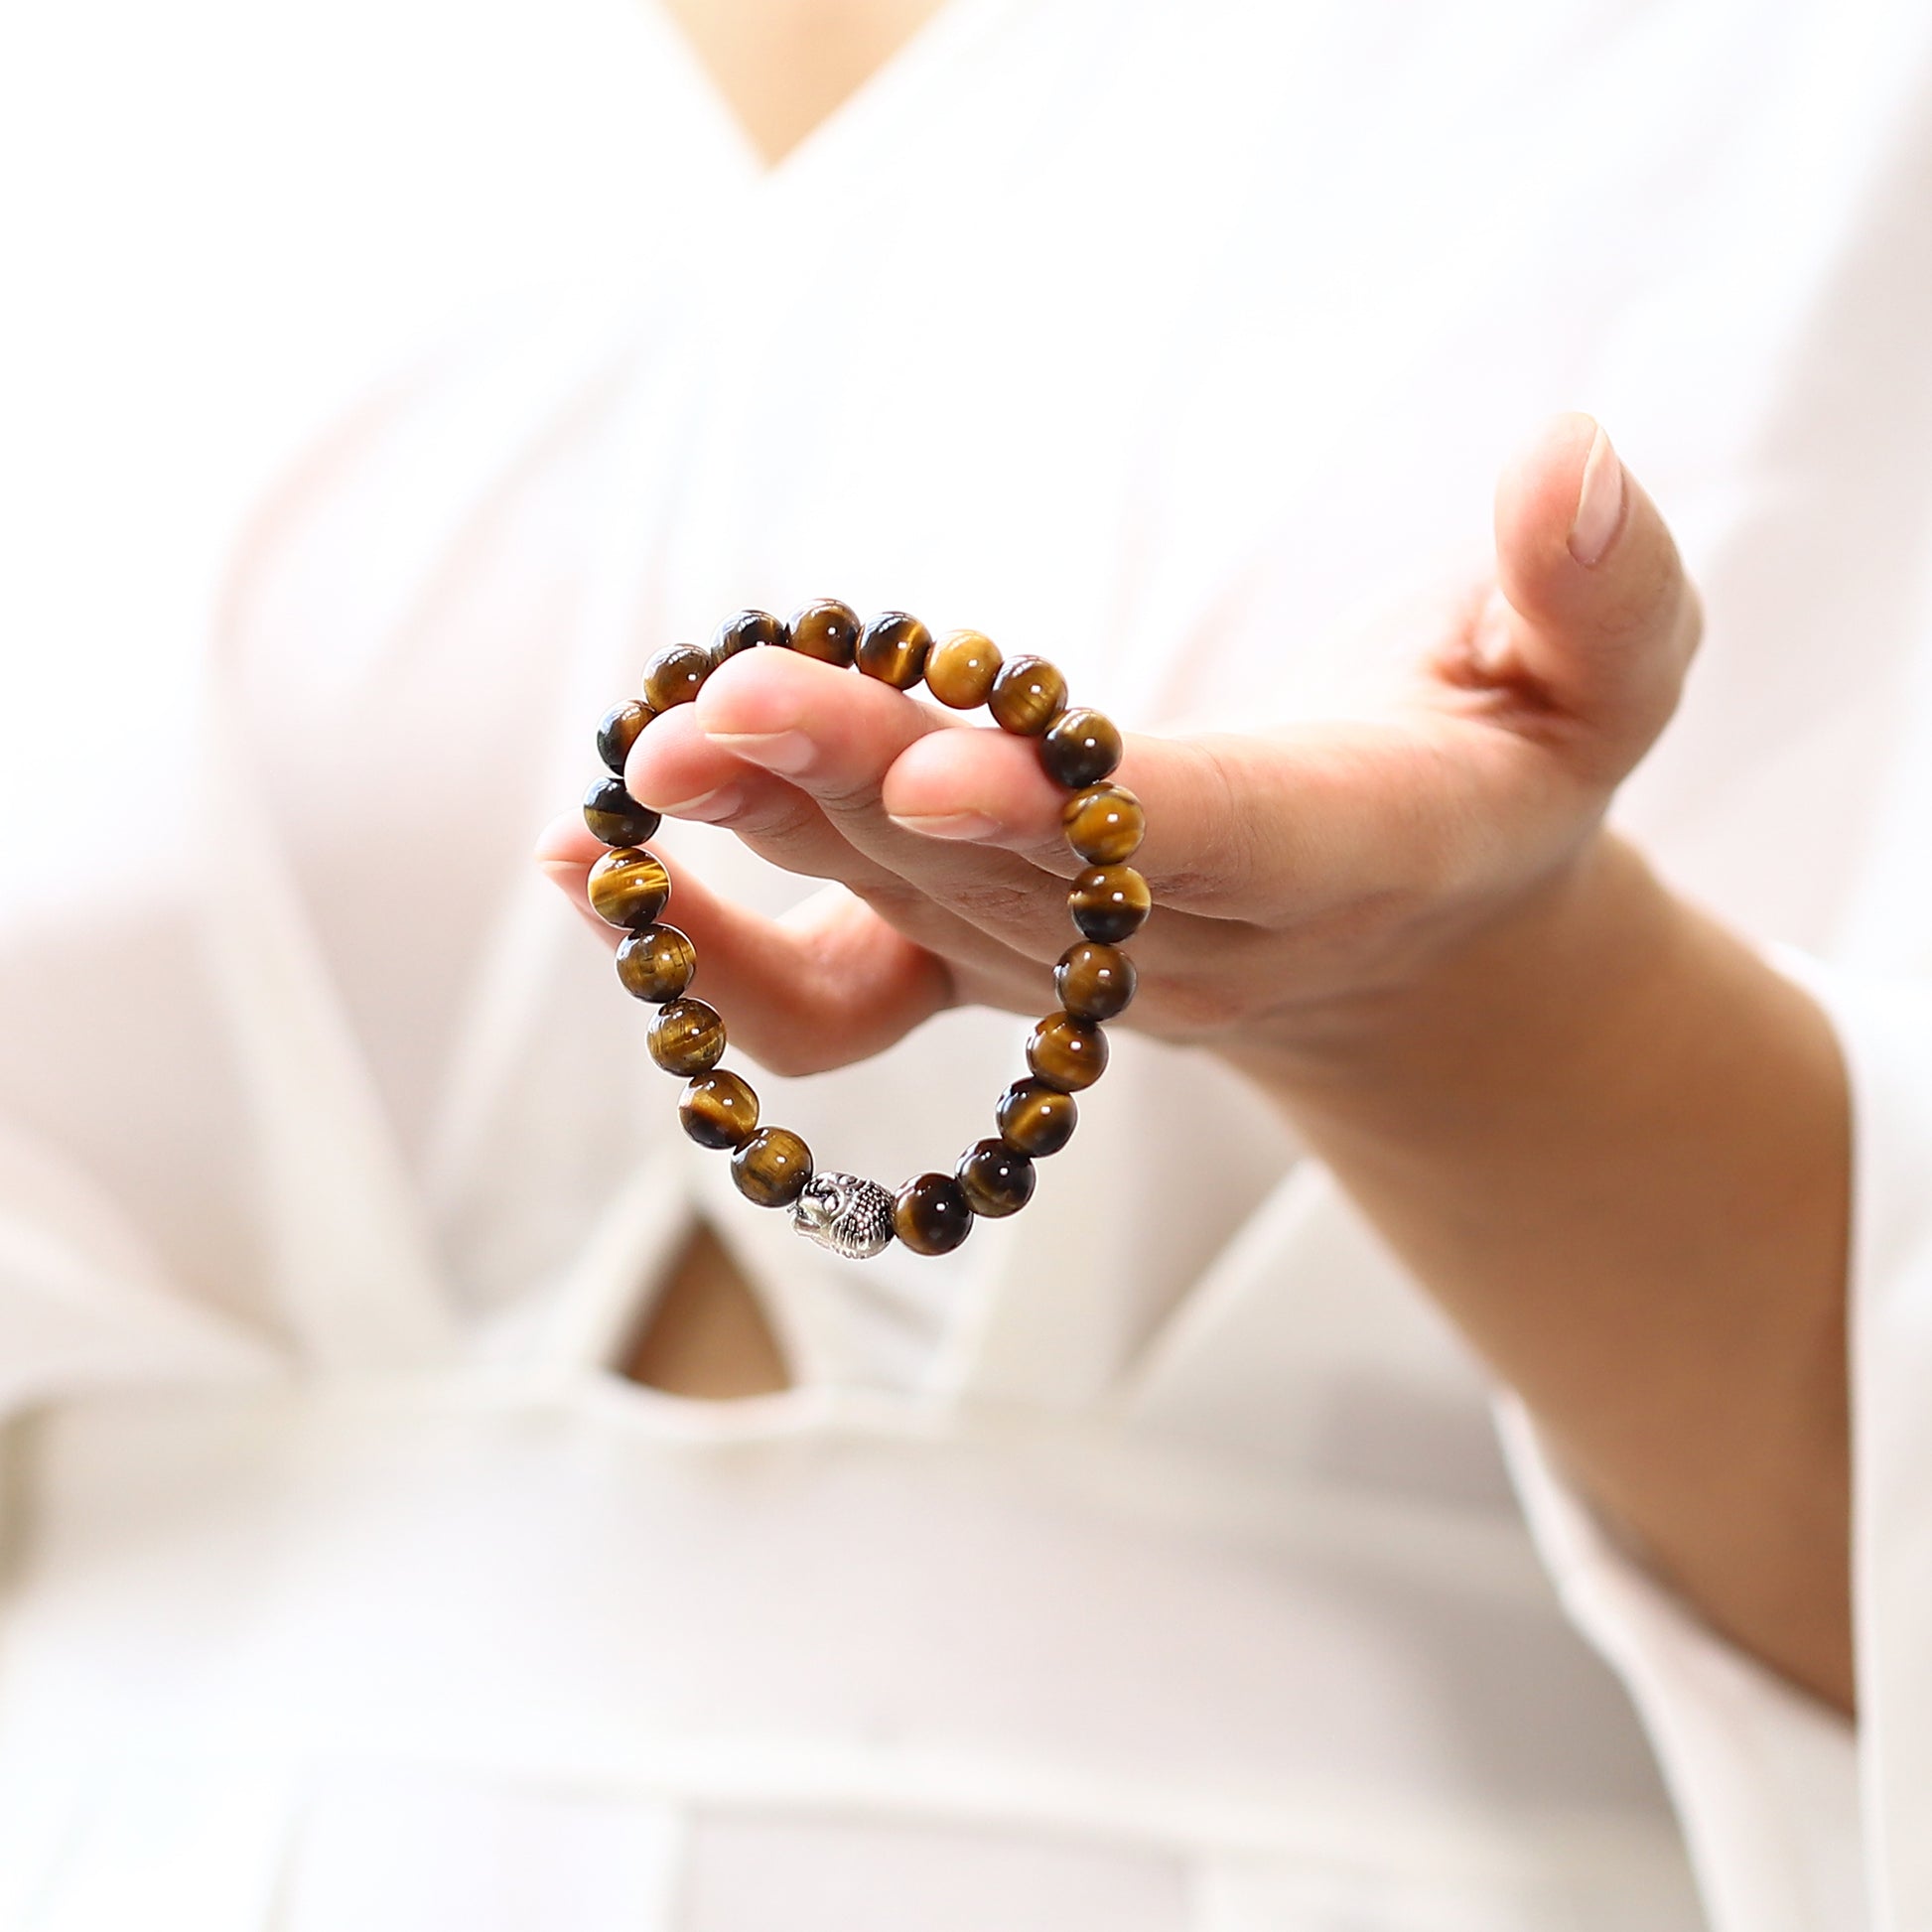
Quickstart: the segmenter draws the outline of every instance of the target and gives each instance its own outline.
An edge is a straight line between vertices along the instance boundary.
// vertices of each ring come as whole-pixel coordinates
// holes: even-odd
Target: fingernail
[[[796,775],[808,769],[816,755],[816,747],[806,734],[793,730],[767,734],[706,733],[710,742],[781,775]]]
[[[965,812],[930,816],[908,816],[893,815],[893,823],[904,829],[929,837],[962,841],[982,841],[998,830],[997,822],[984,814]]]
[[[657,807],[663,816],[702,822],[716,822],[732,816],[742,805],[742,788],[735,784],[718,787],[686,800]]]
[[[1603,557],[1620,527],[1625,504],[1625,472],[1604,430],[1598,427],[1586,464],[1578,503],[1567,543],[1574,560],[1586,568],[1594,567]]]

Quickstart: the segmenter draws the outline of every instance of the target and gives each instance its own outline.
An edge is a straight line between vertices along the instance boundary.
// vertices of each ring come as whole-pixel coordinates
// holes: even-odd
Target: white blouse
[[[0,1397],[10,1414],[0,1617],[0,1929],[840,1932],[1814,1932],[1932,1925],[1932,1442],[1921,1392],[1932,1360],[1932,916],[1923,894],[1932,472],[1931,19],[1913,7],[1591,0],[1420,13],[1385,0],[960,0],[787,163],[760,176],[662,34],[633,38],[585,0],[562,29],[666,110],[637,193],[620,315],[574,288],[507,310],[344,411],[229,540],[221,595],[156,621],[207,626],[207,730],[161,761],[202,785],[194,835],[143,837],[136,797],[102,784],[72,797],[90,854],[68,909],[14,919],[0,986]],[[1677,528],[1712,618],[1687,712],[1626,796],[1624,818],[1671,874],[1814,983],[1840,1022],[1859,1092],[1859,1733],[1729,1651],[1604,1542],[1505,1399],[1506,1477],[1481,1375],[1331,1186],[1231,1075],[1129,1035],[1028,1211],[942,1259],[840,1264],[739,1200],[719,1161],[686,1143],[607,960],[528,865],[533,834],[591,775],[588,730],[649,652],[745,603],[899,605],[1058,660],[1074,689],[1138,728],[1320,713],[1365,669],[1363,611],[1480,544],[1498,456],[1543,412],[1593,409]],[[979,1136],[1026,1023],[961,1012],[860,1068],[759,1090],[826,1163],[896,1178]],[[762,1299],[793,1373],[783,1395],[712,1406],[637,1388],[611,1368],[696,1216],[709,1216]],[[730,891],[776,907],[804,889],[699,827],[673,843]]]

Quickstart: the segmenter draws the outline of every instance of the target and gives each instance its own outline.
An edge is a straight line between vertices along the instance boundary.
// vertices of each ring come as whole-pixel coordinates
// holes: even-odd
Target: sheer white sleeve
[[[1850,1315],[1854,1445],[1854,1586],[1860,1720],[1855,1729],[1724,1642],[1612,1541],[1566,1479],[1518,1403],[1504,1401],[1502,1430],[1535,1535],[1573,1617],[1624,1679],[1651,1731],[1683,1817],[1717,1932],[1903,1932],[1932,1920],[1932,985],[1865,978],[1785,953],[1778,962],[1815,995],[1836,1024],[1854,1089],[1856,1184]]]

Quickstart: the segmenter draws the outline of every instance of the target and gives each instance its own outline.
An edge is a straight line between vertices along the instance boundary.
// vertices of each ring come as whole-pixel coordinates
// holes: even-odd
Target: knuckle
[[[946,895],[955,909],[972,922],[983,925],[1011,926],[1023,923],[1032,924],[1040,907],[1035,897],[1020,886],[997,882],[968,882],[955,887]]]
[[[1256,809],[1254,775],[1243,754],[1226,741],[1204,738],[1196,742],[1197,760],[1192,779],[1198,790],[1191,818],[1197,837],[1192,863],[1184,872],[1164,874],[1162,890],[1181,901],[1225,889],[1228,884],[1267,875],[1262,864],[1268,843],[1286,838],[1287,813]]]

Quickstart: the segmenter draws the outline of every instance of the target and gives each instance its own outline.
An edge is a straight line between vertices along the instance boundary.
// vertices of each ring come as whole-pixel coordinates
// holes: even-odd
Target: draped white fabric
[[[1932,22],[1910,7],[1598,2],[1428,12],[1359,1],[954,0],[929,31],[775,174],[758,175],[665,32],[590,5],[557,10],[580,97],[536,8],[348,10],[311,29],[344,74],[378,57],[421,116],[519,99],[591,155],[633,154],[636,191],[611,200],[606,289],[510,305],[337,418],[266,490],[224,536],[225,574],[116,568],[145,500],[99,522],[73,643],[108,656],[115,614],[208,648],[207,729],[146,750],[154,793],[194,771],[198,830],[143,834],[140,792],[104,783],[67,794],[71,909],[16,921],[0,975],[0,1388],[12,1414],[0,1645],[0,1928],[1099,1928],[1176,1932],[1910,1928],[1930,1922],[1925,1387],[1932,1023],[1908,982],[1932,969],[1922,777],[1932,523]],[[1482,1379],[1311,1165],[1229,1074],[1130,1037],[1030,1208],[944,1260],[836,1265],[737,1199],[718,1164],[684,1141],[606,961],[529,874],[529,840],[588,776],[587,728],[652,649],[742,604],[895,603],[1055,657],[1076,689],[1135,726],[1321,711],[1365,669],[1359,612],[1480,544],[1498,455],[1547,409],[1592,408],[1672,518],[1709,602],[1711,640],[1685,717],[1629,795],[1625,817],[1679,881],[1817,977],[1860,1083],[1860,1734],[1762,1678],[1609,1551],[1516,1421],[1507,1433],[1552,1588],[1493,1448]],[[976,1136],[1023,1031],[1005,1016],[952,1014],[863,1068],[759,1090],[825,1159],[888,1175]],[[694,1214],[708,1213],[766,1303],[796,1386],[721,1410],[635,1389],[606,1368]],[[800,888],[700,831],[674,842],[733,892],[777,906]],[[338,364],[306,347],[311,412],[380,335],[366,309]]]

